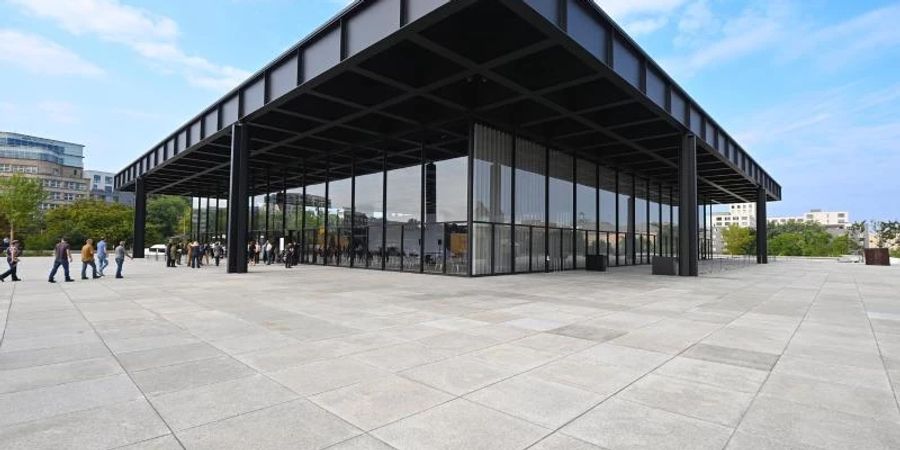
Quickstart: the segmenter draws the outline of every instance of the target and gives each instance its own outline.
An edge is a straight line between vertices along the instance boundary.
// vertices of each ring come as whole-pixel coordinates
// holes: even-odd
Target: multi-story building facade
[[[50,209],[86,198],[88,194],[88,185],[83,176],[83,145],[9,132],[0,132],[0,176],[9,176],[17,172],[41,180],[48,197],[41,206],[42,211]]]
[[[736,225],[740,227],[756,227],[756,203],[740,203],[727,205],[730,210],[722,212],[714,212],[711,214],[712,250],[714,254],[720,254],[724,253],[724,241],[722,235],[722,231],[731,225]]]
[[[89,196],[91,199],[100,200],[110,203],[119,203],[130,206],[134,206],[134,197],[133,193],[127,192],[122,192],[115,189],[114,184],[115,173],[101,171],[85,170],[84,177],[89,187]]]
[[[810,211],[801,216],[796,216],[774,217],[768,220],[771,223],[777,223],[782,224],[790,222],[811,222],[821,224],[827,229],[844,231],[851,223],[849,213],[845,211],[823,211],[820,209],[811,209]]]

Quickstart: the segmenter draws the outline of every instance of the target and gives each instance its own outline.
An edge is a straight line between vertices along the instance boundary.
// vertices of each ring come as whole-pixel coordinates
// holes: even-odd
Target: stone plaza
[[[253,448],[338,449],[624,449],[900,448],[900,270],[811,260],[791,260],[707,274],[697,278],[651,277],[647,266],[612,269],[604,274],[579,271],[484,278],[463,278],[309,266],[254,266],[247,275],[227,275],[224,267],[166,269],[162,260],[126,261],[126,279],[46,283],[49,259],[25,258],[20,268],[25,282],[0,284],[0,449],[70,448],[197,449]]]

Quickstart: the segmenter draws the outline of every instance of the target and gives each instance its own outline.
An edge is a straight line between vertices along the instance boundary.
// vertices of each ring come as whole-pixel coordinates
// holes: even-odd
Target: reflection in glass
[[[385,245],[386,257],[386,269],[393,270],[400,270],[404,269],[418,271],[419,265],[420,250],[419,246],[420,238],[418,227],[421,222],[421,166],[417,165],[409,167],[391,170],[387,172],[387,237]],[[405,235],[406,230],[410,232],[409,240]]]
[[[306,187],[305,208],[305,226],[304,233],[306,244],[304,251],[305,262],[311,264],[325,264],[325,217],[327,209],[326,190],[325,182]]]
[[[383,172],[377,172],[356,177],[355,210],[356,214],[354,236],[354,267],[382,268],[382,227],[384,211],[383,206]]]
[[[328,240],[326,249],[327,263],[331,265],[349,266],[351,258],[352,194],[352,178],[343,179],[329,182],[328,198]]]

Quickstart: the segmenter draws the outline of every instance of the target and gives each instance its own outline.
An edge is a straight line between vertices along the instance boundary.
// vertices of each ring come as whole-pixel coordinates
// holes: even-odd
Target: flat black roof
[[[239,121],[251,126],[251,193],[274,191],[314,183],[319,178],[349,176],[352,165],[357,175],[382,169],[382,152],[388,152],[388,168],[415,165],[421,160],[421,141],[430,142],[430,150],[448,158],[466,152],[467,126],[471,119],[504,128],[590,160],[670,186],[677,185],[678,148],[685,132],[698,136],[698,194],[704,201],[726,203],[755,201],[757,185],[767,190],[769,200],[781,200],[781,187],[709,115],[591,0],[358,0],[137,159],[115,177],[118,189],[132,190],[137,176],[144,176],[148,192],[198,196],[227,196],[231,124]]]

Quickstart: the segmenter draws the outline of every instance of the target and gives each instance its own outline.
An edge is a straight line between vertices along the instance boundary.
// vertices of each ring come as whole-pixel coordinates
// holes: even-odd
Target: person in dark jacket
[[[19,263],[19,256],[21,252],[18,240],[12,240],[6,250],[6,257],[9,268],[7,271],[0,275],[0,282],[4,282],[6,277],[11,277],[11,281],[16,282],[21,280],[17,275],[17,267]]]

